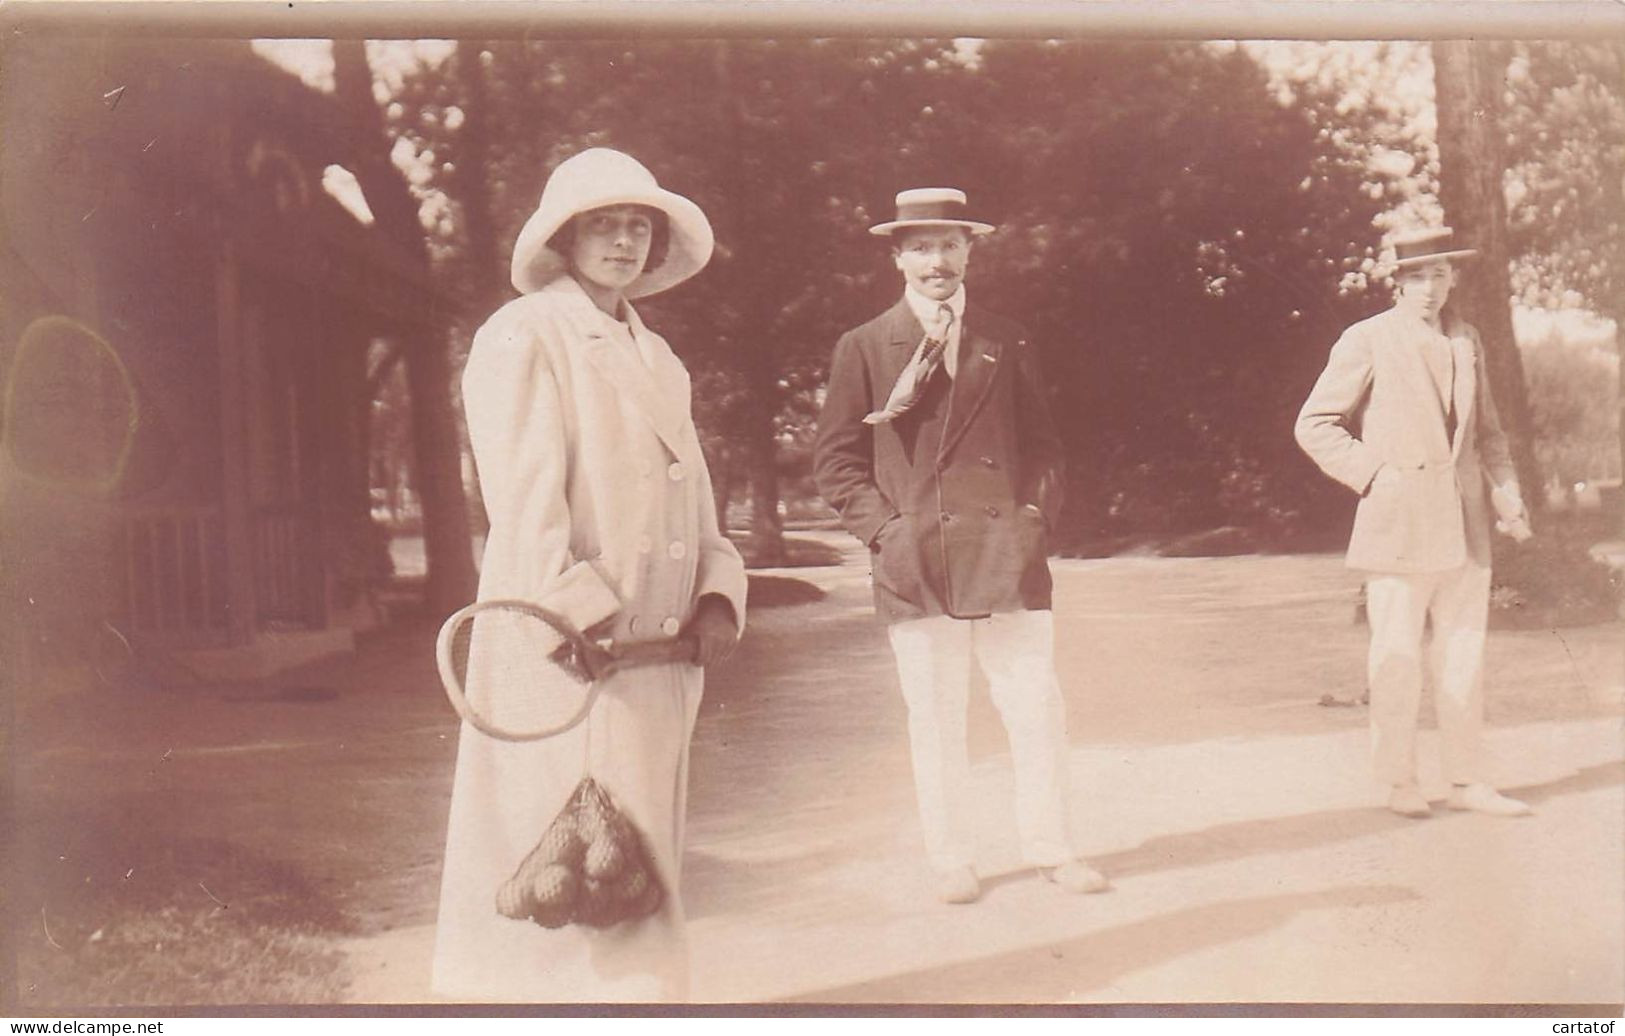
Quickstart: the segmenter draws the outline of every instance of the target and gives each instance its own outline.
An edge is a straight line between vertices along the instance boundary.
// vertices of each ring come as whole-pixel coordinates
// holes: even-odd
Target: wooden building
[[[433,285],[322,187],[330,166],[353,168],[354,149],[387,145],[358,131],[333,99],[256,55],[246,42],[43,39],[9,41],[0,81],[0,218],[0,353],[7,379],[0,481],[7,602],[28,646],[49,661],[68,661],[91,644],[104,619],[141,647],[185,656],[190,666],[221,676],[254,676],[353,644],[353,632],[374,621],[368,593],[380,555],[369,517],[367,361],[371,343],[420,330],[436,305]]]

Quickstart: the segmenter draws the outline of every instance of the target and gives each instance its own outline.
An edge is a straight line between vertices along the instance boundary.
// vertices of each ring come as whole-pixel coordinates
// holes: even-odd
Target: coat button
[[[984,508],[986,515],[991,518],[998,518],[1000,513],[997,507],[989,505]]]
[[[668,556],[674,560],[679,560],[685,557],[687,552],[686,544],[681,541],[673,541],[668,548]]]
[[[668,617],[661,623],[661,629],[664,634],[668,636],[676,636],[681,628],[679,620],[674,617]]]
[[[952,520],[953,516],[951,512],[944,510],[940,515],[940,521],[947,522]]]
[[[677,462],[673,462],[669,467],[667,473],[669,479],[673,482],[681,482],[684,476],[684,472],[681,463]]]
[[[639,537],[637,544],[637,548],[640,553],[649,553],[652,549],[653,544],[651,537],[644,535]]]
[[[980,462],[988,468],[996,469],[998,465],[992,457],[984,456],[980,458]]]
[[[639,616],[632,616],[628,622],[628,633],[635,634],[639,632],[641,625]]]

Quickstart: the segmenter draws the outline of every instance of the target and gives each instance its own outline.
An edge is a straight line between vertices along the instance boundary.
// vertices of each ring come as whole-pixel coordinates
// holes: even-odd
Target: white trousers
[[[1024,858],[1032,866],[1056,866],[1075,857],[1069,826],[1067,747],[1065,707],[1053,662],[1053,619],[1050,610],[1003,613],[972,621],[936,616],[892,624],[888,630],[908,711],[909,736],[918,802],[929,860],[939,871],[972,865],[976,838],[971,827],[970,779],[966,728],[970,667],[973,655],[987,678],[1010,743],[1015,779],[1018,829]]]
[[[1491,570],[1471,563],[1445,572],[1410,574],[1373,573],[1367,581],[1367,610],[1371,634],[1368,668],[1373,761],[1377,779],[1392,785],[1414,783],[1417,778],[1415,738],[1425,667],[1434,695],[1440,733],[1442,770],[1447,780],[1461,785],[1479,780],[1483,702],[1483,664]],[[1431,642],[1424,651],[1424,629],[1431,617]]]

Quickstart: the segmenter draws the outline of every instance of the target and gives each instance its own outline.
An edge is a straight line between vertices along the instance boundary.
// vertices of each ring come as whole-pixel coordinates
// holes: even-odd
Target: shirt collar
[[[1440,325],[1435,327],[1414,311],[1396,304],[1391,311],[1400,325],[1409,328],[1413,333],[1432,338],[1446,339],[1452,337],[1455,328],[1449,320],[1441,318]]]
[[[562,273],[540,290],[569,297],[578,306],[589,311],[609,329],[619,328],[623,323],[599,309],[575,278],[567,273]],[[643,337],[650,333],[631,303],[623,298],[622,308],[626,326],[630,327],[634,337]]]
[[[939,305],[947,304],[953,313],[955,328],[962,322],[966,299],[966,289],[962,283],[950,298],[940,303],[921,294],[910,285],[905,285],[904,297],[910,308],[923,327],[930,328],[935,324]]]

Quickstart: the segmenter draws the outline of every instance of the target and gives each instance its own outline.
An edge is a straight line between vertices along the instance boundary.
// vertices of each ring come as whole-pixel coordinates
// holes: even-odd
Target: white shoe
[[[1408,785],[1395,785],[1388,801],[1388,808],[1393,812],[1402,816],[1419,819],[1432,816],[1431,806],[1415,784]]]
[[[1450,808],[1456,810],[1469,810],[1495,816],[1510,817],[1527,816],[1533,812],[1529,805],[1519,800],[1502,795],[1489,785],[1482,783],[1454,786],[1447,801]]]
[[[938,899],[947,904],[966,904],[974,902],[980,897],[980,884],[972,868],[967,865],[947,871],[937,872],[936,891]]]
[[[1040,868],[1040,872],[1048,881],[1058,885],[1069,893],[1078,894],[1088,894],[1106,891],[1110,886],[1107,878],[1088,864],[1081,860],[1073,860],[1053,868]]]

